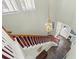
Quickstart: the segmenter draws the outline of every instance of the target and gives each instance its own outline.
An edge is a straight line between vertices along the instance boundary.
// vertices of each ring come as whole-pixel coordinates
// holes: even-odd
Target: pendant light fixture
[[[52,22],[50,16],[50,9],[49,0],[48,1],[48,20],[46,24],[45,22],[45,31],[49,34],[47,35],[51,35],[51,33],[53,29],[52,28]]]

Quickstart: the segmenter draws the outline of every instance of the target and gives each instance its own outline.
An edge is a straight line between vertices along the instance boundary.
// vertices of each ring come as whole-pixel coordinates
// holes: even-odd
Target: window
[[[35,5],[34,0],[2,0],[2,9],[3,13],[5,13],[17,11],[21,11],[34,10],[35,9]]]

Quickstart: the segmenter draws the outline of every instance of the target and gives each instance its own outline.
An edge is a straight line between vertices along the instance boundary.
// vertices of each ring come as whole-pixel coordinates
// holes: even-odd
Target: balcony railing
[[[47,42],[52,41],[58,44],[59,43],[59,39],[58,39],[51,35],[49,36],[37,35],[12,35],[10,36],[14,38],[14,40],[17,40],[20,45],[20,46],[24,48],[25,47],[33,46],[34,45],[41,44]]]

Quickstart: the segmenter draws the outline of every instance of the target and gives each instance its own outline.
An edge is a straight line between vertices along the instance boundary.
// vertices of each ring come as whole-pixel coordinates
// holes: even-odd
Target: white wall
[[[76,28],[75,29],[76,25],[76,23],[75,25],[76,21],[76,16],[75,18],[76,14],[75,8],[77,7],[75,7],[76,3],[75,2],[77,1],[73,0],[57,0],[56,9],[56,18],[57,20],[62,22],[71,26],[72,30],[73,28],[75,32]]]
[[[14,13],[14,14],[3,15],[3,26],[7,27],[5,28],[10,28],[10,30],[14,33],[19,33],[34,34],[43,34],[41,35],[46,34],[47,34],[44,30],[44,25],[47,21],[48,11],[48,1],[50,1],[50,15],[52,19],[53,22],[54,18],[58,21],[60,21],[69,25],[75,30],[75,0],[35,0],[36,10],[35,10],[31,12],[29,11],[30,12],[25,11],[27,12]]]
[[[50,0],[35,0],[36,10],[32,11],[27,11],[29,12],[25,11],[27,12],[14,13],[14,14],[3,15],[3,25],[7,28],[11,29],[13,33],[20,33],[33,34],[42,34],[42,35],[47,33],[44,31],[44,25],[47,21],[48,11],[48,1]],[[52,12],[51,15],[54,15],[54,7],[52,7],[53,6],[56,6],[54,4],[55,0],[51,0],[51,1],[52,6],[51,5],[52,8],[52,10],[51,8]],[[52,3],[53,3],[53,4],[52,5]]]

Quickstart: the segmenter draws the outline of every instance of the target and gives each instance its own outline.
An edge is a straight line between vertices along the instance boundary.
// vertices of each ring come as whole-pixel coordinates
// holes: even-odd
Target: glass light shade
[[[52,30],[52,22],[49,22],[45,24],[45,31],[47,32],[51,32]]]

